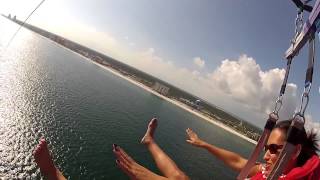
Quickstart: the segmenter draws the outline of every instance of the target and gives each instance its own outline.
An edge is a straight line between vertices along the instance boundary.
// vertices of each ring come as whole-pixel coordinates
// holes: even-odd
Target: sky
[[[268,114],[273,110],[275,101],[279,93],[281,83],[285,73],[286,61],[283,53],[289,48],[290,42],[294,35],[294,23],[297,11],[293,3],[289,0],[270,0],[266,1],[246,0],[142,0],[135,1],[125,0],[67,0],[46,0],[27,22],[80,43],[155,76],[189,92],[241,118],[261,127],[265,124]],[[286,93],[284,97],[284,104],[280,112],[280,119],[289,119],[300,104],[300,97],[303,90],[308,51],[305,47],[294,60],[292,66]],[[41,0],[0,0],[0,13],[16,15],[18,19],[25,19],[32,10],[39,4]],[[316,61],[313,82],[309,105],[306,113],[307,121],[318,122],[320,113],[318,109],[320,104],[319,85],[319,66]],[[309,13],[305,13],[304,18],[308,17]],[[320,41],[317,39],[316,50]]]

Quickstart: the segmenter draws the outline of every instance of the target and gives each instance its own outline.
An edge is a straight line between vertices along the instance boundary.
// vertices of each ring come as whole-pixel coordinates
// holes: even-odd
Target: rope
[[[8,43],[6,47],[7,48],[11,43],[17,34],[24,25],[26,22],[32,15],[42,4],[45,0],[42,0],[36,7],[28,16],[23,22],[11,38]]]

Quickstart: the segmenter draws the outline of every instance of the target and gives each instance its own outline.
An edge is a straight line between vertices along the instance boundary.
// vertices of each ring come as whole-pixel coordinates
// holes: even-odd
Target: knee
[[[184,173],[180,171],[181,172],[177,172],[172,176],[172,180],[189,180],[189,177],[184,174]]]

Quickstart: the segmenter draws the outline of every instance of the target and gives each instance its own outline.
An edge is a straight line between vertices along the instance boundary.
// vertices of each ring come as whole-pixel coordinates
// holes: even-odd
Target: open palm
[[[201,140],[195,132],[193,132],[193,130],[189,128],[188,129],[187,127],[186,132],[188,136],[188,139],[186,141],[191,144],[195,146],[199,146],[203,145],[204,142]]]

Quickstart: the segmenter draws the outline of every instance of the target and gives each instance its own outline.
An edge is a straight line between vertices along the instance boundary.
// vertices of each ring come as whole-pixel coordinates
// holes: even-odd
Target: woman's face
[[[266,165],[265,169],[267,174],[271,171],[281,151],[285,142],[285,139],[286,135],[283,130],[277,128],[273,130],[272,131],[269,137],[267,144],[265,148],[266,151],[264,157],[265,162],[266,160]]]

